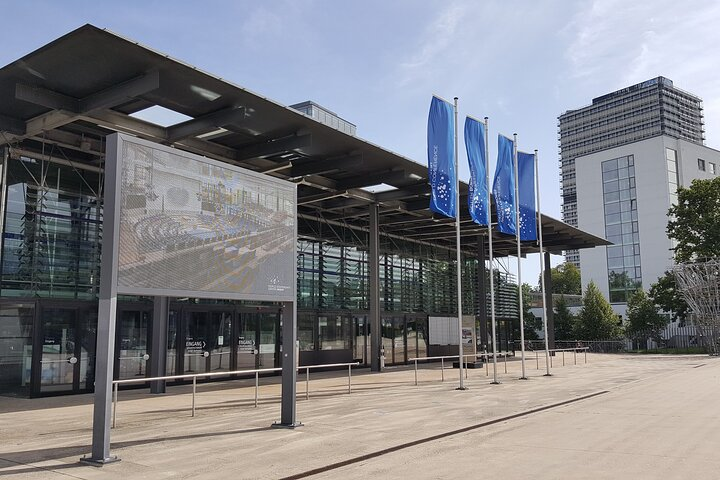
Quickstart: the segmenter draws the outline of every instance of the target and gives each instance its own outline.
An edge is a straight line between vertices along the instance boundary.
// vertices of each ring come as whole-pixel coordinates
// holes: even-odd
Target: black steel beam
[[[216,111],[184,122],[167,127],[167,132],[166,134],[167,142],[172,143],[182,139],[199,135],[210,132],[219,128],[225,127],[231,124],[243,121],[246,116],[246,109],[241,106],[236,106]]]
[[[253,158],[264,157],[291,151],[297,149],[311,146],[312,142],[312,134],[293,135],[241,147],[237,147],[236,160],[241,161]]]

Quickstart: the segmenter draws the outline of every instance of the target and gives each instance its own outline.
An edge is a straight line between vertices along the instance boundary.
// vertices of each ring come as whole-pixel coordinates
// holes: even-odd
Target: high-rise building
[[[640,288],[647,289],[673,264],[672,243],[666,234],[667,212],[671,205],[677,202],[677,188],[699,178],[711,178],[719,173],[720,152],[705,146],[702,102],[700,98],[674,87],[670,79],[659,77],[594,99],[590,106],[566,112],[559,117],[563,211],[565,221],[582,229],[608,239],[614,245],[596,248],[586,252],[567,251],[566,260],[577,264],[581,270],[583,285],[594,281],[613,305],[617,313],[623,314],[629,294]]]
[[[563,220],[570,225],[578,226],[576,164],[577,158],[595,152],[661,135],[700,144],[705,144],[702,99],[675,87],[672,81],[663,77],[658,77],[593,99],[591,105],[566,112],[559,116],[561,194],[563,198]],[[578,250],[566,251],[566,260],[580,267],[580,259]]]

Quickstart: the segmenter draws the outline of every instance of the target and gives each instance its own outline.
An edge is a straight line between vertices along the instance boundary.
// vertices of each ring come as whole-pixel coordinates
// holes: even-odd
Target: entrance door
[[[258,355],[257,330],[258,332],[258,315],[254,313],[239,312],[237,321],[238,329],[236,348],[237,370],[249,369],[248,370],[256,369],[259,362]]]
[[[148,376],[150,329],[150,321],[151,315],[148,310],[119,310],[118,319],[118,329],[115,364],[116,366],[115,379],[125,379]]]
[[[39,383],[38,388],[40,394],[74,392],[85,391],[92,388],[94,379],[93,375],[94,369],[97,318],[90,310],[79,312],[77,308],[57,307],[48,306],[42,309],[40,323],[41,330],[40,335],[42,345],[39,353],[40,361]]]
[[[209,356],[208,358],[210,371],[230,371],[232,368],[233,356],[232,347],[233,343],[232,338],[232,322],[233,316],[232,312],[226,311],[210,311],[210,317],[208,338],[209,348]]]
[[[209,353],[209,349],[207,333],[209,320],[209,311],[202,311],[187,310],[184,312],[183,333],[183,343],[184,347],[183,366],[184,373],[203,373],[207,371]]]
[[[259,351],[259,363],[258,368],[275,368],[280,366],[279,347],[279,338],[280,334],[279,321],[279,314],[276,312],[258,313],[259,321],[259,335],[258,339]]]
[[[369,358],[367,350],[368,348],[368,339],[366,327],[367,316],[363,315],[354,315],[353,318],[354,327],[353,346],[353,352],[354,360],[362,364],[367,364]]]

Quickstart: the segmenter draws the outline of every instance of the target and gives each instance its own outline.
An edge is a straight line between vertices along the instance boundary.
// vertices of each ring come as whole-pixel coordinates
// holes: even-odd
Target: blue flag
[[[469,184],[468,207],[473,221],[481,225],[488,225],[487,190],[487,184],[485,146],[485,127],[483,123],[466,116],[464,131],[464,136],[468,160],[471,176]]]
[[[535,155],[522,152],[518,152],[518,183],[520,236],[523,241],[537,240],[537,219],[535,205],[535,164]]]
[[[516,235],[515,215],[516,202],[515,195],[515,183],[513,159],[513,140],[498,134],[498,155],[493,185],[493,195],[495,202],[498,221],[498,228],[500,232],[513,235]]]
[[[431,188],[430,209],[435,212],[454,218],[456,214],[456,175],[454,161],[454,116],[453,105],[433,96],[429,112],[427,140],[428,150],[428,171]]]

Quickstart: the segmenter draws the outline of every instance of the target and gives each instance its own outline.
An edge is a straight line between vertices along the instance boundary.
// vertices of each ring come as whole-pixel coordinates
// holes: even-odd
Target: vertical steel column
[[[371,371],[376,372],[381,371],[380,359],[381,343],[381,332],[379,290],[379,213],[377,204],[371,204],[369,207],[369,249],[368,253],[369,299],[369,321],[371,332]]]
[[[488,351],[487,307],[486,303],[487,295],[487,288],[485,279],[486,275],[486,269],[485,264],[486,260],[485,247],[485,240],[483,235],[478,235],[478,280],[477,287],[478,309],[478,317],[480,325],[480,342],[484,349]]]
[[[166,375],[167,346],[169,303],[168,297],[159,296],[155,296],[153,302],[152,334],[150,364],[150,377],[157,377]],[[150,392],[154,394],[161,394],[166,392],[166,386],[164,380],[151,381]]]
[[[555,349],[555,341],[554,308],[552,297],[552,279],[551,274],[550,253],[545,251],[544,256],[544,269],[542,273],[544,276],[546,293],[545,291],[546,309],[545,315],[547,319],[548,340],[549,348],[550,350]]]
[[[102,275],[100,284],[96,352],[95,379],[92,448],[91,457],[83,457],[81,461],[97,465],[101,465],[117,461],[117,457],[110,455],[110,431],[112,416],[112,389],[117,301],[117,278],[118,270],[117,247],[119,239],[119,216],[116,207],[119,203],[119,191],[117,184],[119,179],[118,162],[118,134],[108,136],[106,150],[105,173],[106,178],[103,215],[103,246],[101,264]]]
[[[281,320],[282,336],[282,350],[281,354],[282,380],[281,407],[281,422],[273,424],[273,427],[288,428],[293,428],[303,425],[296,421],[296,394],[297,366],[296,359],[297,351],[296,347],[297,339],[296,302],[284,302],[282,305]]]

